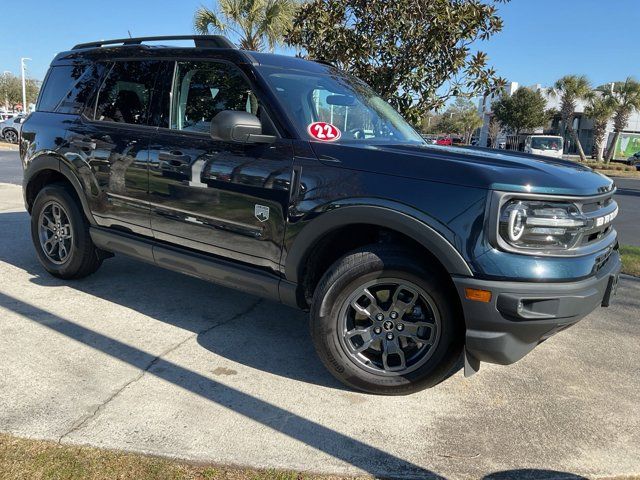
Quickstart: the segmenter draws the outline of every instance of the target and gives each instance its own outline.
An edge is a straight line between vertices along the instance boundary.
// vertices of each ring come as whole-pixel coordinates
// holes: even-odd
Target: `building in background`
[[[616,158],[625,158],[640,150],[640,112],[635,112],[630,118],[624,132],[620,135],[620,139],[616,148]],[[561,98],[554,93],[553,89],[538,84],[526,88],[540,92],[547,102],[547,109],[552,109],[557,112],[546,126],[527,133],[534,134],[562,135],[561,129],[561,120],[559,112]],[[573,126],[579,137],[580,141],[587,156],[591,154],[593,146],[593,121],[584,115],[584,109],[588,102],[579,100],[577,104]],[[489,126],[493,115],[491,105],[499,99],[501,95],[489,95],[479,99],[478,110],[483,119],[483,124],[479,131],[478,146],[490,146]],[[521,142],[517,139],[509,139],[508,132],[502,131],[498,137],[498,144],[506,144],[507,148],[517,149]],[[565,154],[577,154],[576,144],[567,133],[564,137],[564,144]],[[519,88],[523,88],[516,82],[509,82],[505,88],[504,95],[512,95]],[[609,121],[607,132],[607,149],[613,137],[613,122]]]

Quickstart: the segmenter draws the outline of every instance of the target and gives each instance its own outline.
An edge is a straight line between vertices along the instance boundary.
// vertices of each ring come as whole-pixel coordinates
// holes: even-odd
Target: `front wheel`
[[[10,143],[15,144],[19,143],[18,142],[18,134],[16,131],[12,130],[7,130],[3,135],[5,140]]]
[[[311,311],[311,332],[318,354],[333,375],[347,385],[370,393],[383,394],[405,394],[433,386],[445,378],[460,357],[463,335],[462,320],[453,290],[440,272],[414,261],[406,252],[379,245],[374,245],[349,254],[337,261],[326,273],[316,289]]]

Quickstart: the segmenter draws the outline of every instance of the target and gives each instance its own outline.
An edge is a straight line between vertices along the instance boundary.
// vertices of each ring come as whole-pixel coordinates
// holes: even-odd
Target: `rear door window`
[[[157,75],[161,62],[155,61],[128,61],[124,62],[114,62],[101,87],[98,96],[94,118],[95,120],[140,125],[146,125],[148,121],[149,107]]]

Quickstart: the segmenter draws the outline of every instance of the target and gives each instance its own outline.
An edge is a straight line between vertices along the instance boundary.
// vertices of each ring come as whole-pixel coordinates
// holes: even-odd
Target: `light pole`
[[[27,103],[26,91],[25,72],[25,61],[30,60],[31,60],[31,58],[23,57],[21,59],[21,66],[22,86],[23,108],[23,113],[25,113],[26,115]]]
[[[4,103],[4,107],[7,112],[9,108],[8,92],[8,89],[6,89],[5,90],[5,98],[3,99]],[[13,74],[12,73],[11,71],[5,70],[2,75],[3,76],[5,81],[8,81],[8,76]],[[6,88],[6,84],[5,87]]]

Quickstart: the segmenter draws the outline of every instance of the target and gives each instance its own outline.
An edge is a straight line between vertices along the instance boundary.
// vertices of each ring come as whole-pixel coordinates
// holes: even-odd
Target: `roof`
[[[240,50],[226,37],[218,35],[182,35],[174,36],[140,37],[97,41],[75,45],[71,50],[58,54],[52,64],[62,64],[86,59],[94,61],[113,59],[139,58],[141,56],[148,58],[186,57],[191,58],[223,58],[239,63],[298,70],[317,73],[323,73],[327,71],[327,65],[321,62],[311,61],[296,57],[268,53]],[[190,40],[194,41],[194,46],[184,46],[149,44],[150,42],[179,41]]]

